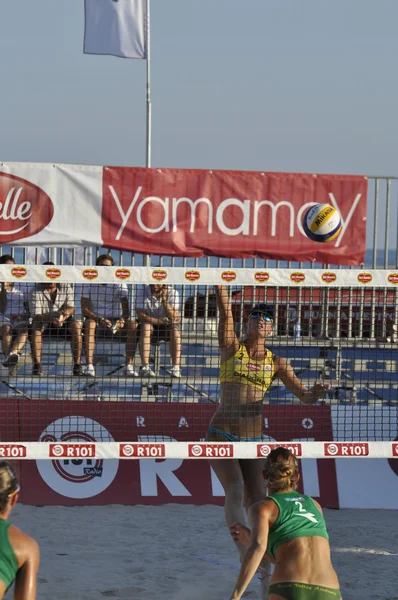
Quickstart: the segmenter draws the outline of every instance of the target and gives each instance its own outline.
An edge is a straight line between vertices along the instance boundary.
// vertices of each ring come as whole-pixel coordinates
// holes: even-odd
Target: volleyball
[[[303,224],[304,231],[308,238],[314,241],[324,243],[332,241],[338,236],[341,231],[342,226],[341,217],[338,211],[333,206],[326,204],[316,204],[308,209],[304,215]]]

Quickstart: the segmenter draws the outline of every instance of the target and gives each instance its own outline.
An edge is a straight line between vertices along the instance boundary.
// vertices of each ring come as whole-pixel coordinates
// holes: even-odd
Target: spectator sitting
[[[151,369],[149,364],[151,340],[155,342],[162,341],[169,341],[172,366],[169,372],[172,377],[180,378],[181,338],[180,324],[181,320],[179,309],[179,295],[177,291],[167,285],[151,284],[138,288],[136,304],[136,313],[140,323],[140,353],[142,365],[140,375],[152,377],[156,375]]]
[[[81,358],[82,344],[82,332],[81,323],[74,318],[75,309],[73,288],[70,284],[49,282],[36,284],[30,297],[30,312],[33,319],[31,338],[33,361],[33,376],[42,376],[41,358],[42,354],[42,335],[57,339],[64,338],[71,339],[73,362],[73,376],[82,376]],[[45,262],[44,265],[53,265],[53,262]]]
[[[134,370],[133,362],[136,346],[136,337],[137,323],[130,318],[130,309],[128,297],[128,289],[126,284],[84,284],[82,290],[81,307],[85,318],[84,329],[84,341],[87,364],[85,372],[88,376],[95,377],[95,370],[93,362],[96,333],[108,337],[117,337],[126,341],[126,357],[125,376],[137,377],[138,373]],[[113,256],[103,254],[97,257],[96,266],[114,266]]]
[[[0,293],[0,328],[2,344],[2,348],[5,359],[2,363],[4,367],[11,368],[15,367],[19,360],[20,353],[25,345],[28,338],[28,289],[26,284],[16,284],[13,282],[1,282]],[[14,258],[10,255],[4,255],[0,257],[0,264],[15,264]]]

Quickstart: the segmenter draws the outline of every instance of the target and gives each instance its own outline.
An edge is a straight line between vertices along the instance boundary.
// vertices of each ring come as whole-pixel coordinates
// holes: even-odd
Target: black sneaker
[[[2,363],[3,366],[9,368],[11,368],[17,365],[18,362],[20,357],[19,354],[15,353],[12,353],[8,355],[8,356]]]
[[[33,365],[32,374],[32,376],[42,376],[42,367],[40,363],[37,363]]]
[[[82,376],[83,374],[83,370],[81,365],[79,364],[75,364],[73,367],[73,376]]]

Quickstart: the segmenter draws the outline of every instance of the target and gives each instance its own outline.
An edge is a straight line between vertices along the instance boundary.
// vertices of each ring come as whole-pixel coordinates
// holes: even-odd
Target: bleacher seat
[[[125,345],[116,340],[111,341],[97,341],[95,355],[96,379],[71,377],[72,360],[69,342],[48,340],[43,343],[43,378],[33,378],[31,374],[32,367],[29,347],[27,347],[18,367],[18,377],[2,378],[0,392],[4,398],[23,394],[28,398],[107,400],[113,401],[184,402],[218,402],[220,393],[219,374],[219,350],[216,340],[190,343],[184,334],[182,347],[181,380],[173,380],[167,372],[171,365],[168,344],[160,343],[155,346],[155,356],[157,375],[156,379],[125,378],[122,371],[125,361]],[[305,384],[309,386],[319,379],[330,380],[333,390],[324,401],[331,404],[351,402],[348,388],[355,385],[355,404],[390,403],[398,403],[398,347],[355,347],[345,346],[339,349],[332,345],[316,346],[305,343],[295,345],[283,344],[277,345],[276,340],[270,347],[275,354],[286,357]],[[277,379],[264,399],[266,404],[300,403]],[[135,366],[139,369],[139,356],[137,351]]]

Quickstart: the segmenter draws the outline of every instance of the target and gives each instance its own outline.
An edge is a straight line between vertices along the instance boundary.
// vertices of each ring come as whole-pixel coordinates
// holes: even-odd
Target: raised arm
[[[270,517],[268,507],[261,502],[251,506],[249,510],[249,516],[252,527],[249,546],[247,551],[244,556],[239,573],[237,582],[230,600],[240,600],[242,596],[260,565],[261,562],[266,552],[268,540],[269,528],[269,523]]]
[[[307,388],[294,372],[293,368],[286,359],[279,357],[275,357],[275,373],[286,387],[290,391],[302,402],[305,404],[314,404],[321,398],[329,387],[327,384],[322,384],[317,382],[309,389]]]
[[[233,316],[228,293],[226,286],[222,285],[219,285],[215,287],[217,305],[219,312],[219,318],[218,337],[220,350],[224,359],[234,354],[239,349],[239,341],[235,333]]]

